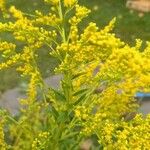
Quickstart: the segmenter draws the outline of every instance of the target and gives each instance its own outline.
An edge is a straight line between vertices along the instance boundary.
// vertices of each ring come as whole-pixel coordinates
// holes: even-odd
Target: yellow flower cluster
[[[49,132],[43,132],[39,133],[39,134],[37,138],[36,137],[32,144],[32,150],[38,150],[44,148],[46,148],[46,143],[48,140],[48,138],[50,134]],[[47,146],[48,146],[48,145],[47,144]]]
[[[75,4],[75,16],[72,17],[69,21],[70,24],[72,25],[76,25],[80,22],[81,22],[83,18],[87,17],[88,15],[91,11],[85,7],[83,6],[81,6],[77,4],[76,6]]]
[[[66,7],[70,7],[74,5],[75,4],[77,0],[64,0],[64,6]]]
[[[59,0],[44,0],[44,2],[54,5],[58,5],[59,4]]]
[[[0,63],[0,70],[8,68],[12,66],[17,63],[18,63],[19,60],[21,55],[19,54],[15,54],[17,55],[14,55],[8,60],[6,62]]]
[[[16,45],[12,43],[4,42],[0,42],[0,52],[2,53],[3,59],[1,59],[0,66],[0,70],[5,69],[11,67],[16,67],[17,72],[18,71],[29,80],[29,83],[27,91],[27,97],[26,99],[22,99],[21,104],[25,105],[29,107],[34,103],[37,98],[37,90],[39,86],[42,91],[42,86],[43,82],[36,63],[37,49],[38,49],[44,45],[51,45],[51,42],[55,39],[56,35],[57,35],[55,30],[50,30],[45,28],[45,25],[52,26],[52,23],[54,26],[58,26],[60,19],[57,18],[55,14],[48,13],[50,14],[44,16],[41,12],[37,11],[35,17],[29,17],[19,10],[16,9],[15,6],[11,6],[9,10],[9,12],[15,19],[14,23],[13,21],[6,23],[0,23],[0,32],[11,32],[14,37],[17,41],[20,41],[24,45],[22,49],[18,50],[18,48],[16,51]]]
[[[36,66],[35,60],[36,56],[35,57],[36,50],[45,44],[49,43],[49,45],[52,41],[52,39],[56,37],[56,33],[55,30],[51,31],[47,30],[42,27],[39,27],[39,23],[35,18],[33,19],[29,19],[26,17],[24,17],[24,14],[13,6],[10,8],[10,12],[17,20],[15,23],[11,22],[3,24],[1,22],[0,26],[0,30],[1,32],[8,31],[12,32],[16,40],[23,42],[24,42],[25,45],[22,50],[19,51],[20,53],[17,52],[15,44],[11,43],[4,42],[0,42],[0,51],[3,52],[3,56],[5,56],[9,54],[9,58],[5,57],[3,58],[7,60],[4,62],[0,63],[0,70],[3,69],[13,66],[17,64],[17,71],[19,71],[25,76],[30,77],[29,89],[27,90],[29,100],[28,103],[32,102],[36,99],[37,91],[37,86],[41,80],[40,74]],[[37,22],[37,27],[35,23],[35,22]]]
[[[59,23],[60,24],[62,20],[56,16],[56,14],[49,13],[48,15],[41,14],[43,13],[41,12],[37,10],[36,9],[36,13],[37,17],[34,22],[34,24],[46,25],[51,26],[58,27]]]
[[[80,75],[73,80],[73,85],[74,89],[79,90],[84,87],[91,88],[91,94],[89,99],[87,98],[83,106],[77,107],[75,111],[75,116],[80,120],[84,127],[82,131],[86,136],[95,132],[99,138],[101,137],[99,132],[101,131],[99,127],[103,129],[104,125],[101,122],[108,123],[109,130],[105,133],[106,139],[112,140],[112,135],[110,135],[114,130],[114,124],[110,123],[112,120],[116,120],[122,123],[121,125],[126,124],[126,127],[130,125],[119,118],[125,117],[129,114],[137,110],[138,105],[134,97],[137,91],[150,91],[149,86],[150,88],[150,75],[148,70],[150,70],[150,64],[149,59],[150,54],[149,50],[150,48],[148,43],[143,53],[140,50],[141,44],[141,40],[136,40],[136,44],[133,48],[118,39],[111,32],[114,26],[115,18],[103,30],[99,30],[95,23],[90,23],[88,27],[84,31],[80,36],[78,30],[77,24],[81,21],[74,17],[70,20],[71,26],[69,37],[70,43],[64,43],[56,48],[57,53],[63,57],[65,55],[63,61],[57,70],[61,72],[68,72],[74,75]],[[102,89],[98,93],[94,93],[94,89],[98,88]],[[148,133],[145,139],[140,138],[139,140],[142,141],[142,139],[146,143],[146,138],[150,136]],[[79,18],[86,16],[86,12],[83,16],[78,13]],[[138,127],[142,129],[142,124]],[[143,124],[148,122],[144,120]],[[128,131],[120,133],[124,134]],[[144,147],[148,147],[147,143]]]
[[[11,14],[12,12],[13,17],[17,18],[18,19],[22,19],[23,17],[23,15],[21,11],[16,9],[15,6],[11,6],[9,10],[10,12]]]
[[[1,55],[4,57],[5,57],[10,54],[14,52],[16,48],[16,45],[12,43],[9,43],[5,41],[6,42],[0,42],[0,52],[4,53]]]
[[[30,77],[30,81],[29,85],[28,90],[27,89],[29,99],[28,104],[28,105],[34,101],[36,100],[37,93],[37,89],[36,89],[38,84],[40,81],[40,74],[37,70],[36,71],[34,67],[29,64],[25,64],[25,66],[23,67],[16,68],[18,69],[16,70],[22,72],[22,74]]]
[[[10,32],[16,41],[22,43],[22,49],[16,50],[16,44],[5,42],[0,42],[0,52],[4,56],[0,65],[0,70],[13,66],[15,66],[17,71],[21,72],[21,75],[29,78],[29,83],[27,93],[27,99],[22,101],[27,107],[18,121],[17,128],[12,126],[11,133],[12,137],[16,138],[17,144],[14,148],[23,149],[27,146],[30,150],[32,142],[32,149],[47,149],[48,143],[48,138],[50,133],[46,131],[41,133],[37,136],[43,126],[47,128],[48,119],[50,119],[50,128],[52,123],[56,126],[50,131],[54,136],[57,129],[62,133],[58,133],[58,137],[53,136],[52,147],[54,141],[58,144],[65,142],[58,143],[59,139],[64,140],[68,138],[68,132],[72,138],[71,128],[76,126],[76,122],[81,125],[81,133],[87,135],[96,134],[104,149],[120,149],[124,150],[129,149],[148,149],[150,146],[150,136],[149,132],[150,126],[150,116],[145,119],[138,115],[132,120],[127,120],[128,115],[136,111],[138,105],[135,96],[136,92],[141,91],[150,92],[150,42],[142,52],[140,50],[142,42],[137,39],[134,47],[129,46],[123,42],[112,33],[111,34],[115,22],[114,18],[105,28],[101,30],[92,21],[80,34],[78,25],[91,11],[83,6],[78,5],[76,0],[46,0],[44,1],[53,5],[53,11],[46,14],[36,10],[35,15],[29,17],[25,14],[12,6],[9,11],[15,19],[11,22],[7,23],[0,23],[0,32]],[[60,91],[54,90],[52,95],[46,95],[48,90],[43,88],[43,81],[37,63],[38,50],[46,44],[54,52],[50,53],[59,59],[60,65],[55,70],[62,74],[63,78]],[[40,103],[44,104],[48,98],[51,106],[50,111],[45,110],[45,105],[41,105],[37,100],[38,90],[40,90],[39,97],[45,100]],[[68,22],[65,17],[70,10],[75,10],[75,15],[70,17]],[[0,141],[3,145],[3,134],[0,126]],[[68,30],[63,26],[68,24]],[[33,127],[33,121],[37,125]],[[33,136],[30,136],[33,129]],[[24,142],[21,138],[25,138]],[[52,119],[47,117],[52,116]]]
[[[103,128],[101,132],[100,129],[96,131],[99,132],[100,143],[104,146],[104,149],[126,150],[131,149],[141,150],[142,149],[149,149],[150,145],[150,116],[147,116],[146,119],[144,119],[139,115],[137,115],[132,121],[128,123],[123,121],[119,123],[112,123],[108,121],[106,122],[105,123]]]
[[[106,30],[106,27],[104,30],[98,31],[98,28],[95,23],[90,23],[89,25],[84,31],[81,35],[79,40],[78,29],[79,28],[75,25],[74,24],[71,28],[70,35],[69,37],[71,41],[69,44],[65,43],[64,43],[60,46],[57,47],[57,52],[64,55],[63,53],[67,53],[66,57],[62,63],[59,68],[62,72],[63,69],[66,70],[68,65],[68,67],[72,72],[77,74],[80,72],[86,72],[86,73],[85,77],[84,75],[81,77],[87,80],[85,81],[82,81],[82,83],[87,83],[86,81],[90,81],[93,77],[93,73],[95,69],[99,66],[102,66],[102,62],[107,59],[112,52],[112,50],[123,46],[124,44],[112,34],[108,33],[113,27],[114,21],[115,20],[111,21]],[[79,83],[80,78],[78,78],[77,84],[80,85]],[[89,76],[89,78],[86,77]]]
[[[3,11],[5,10],[5,0],[0,0],[0,10]]]
[[[6,42],[0,42],[0,51],[10,50],[12,50],[10,49],[15,50],[16,45],[12,43],[9,43],[5,41]]]
[[[0,120],[0,149],[2,150],[6,150],[7,148],[4,138],[4,134],[3,130],[4,126],[3,128],[4,125],[4,121],[2,120]],[[1,119],[2,119],[2,118],[1,117]]]
[[[75,111],[75,116],[81,119],[86,120],[88,118],[87,114],[87,110],[85,106],[78,106]]]

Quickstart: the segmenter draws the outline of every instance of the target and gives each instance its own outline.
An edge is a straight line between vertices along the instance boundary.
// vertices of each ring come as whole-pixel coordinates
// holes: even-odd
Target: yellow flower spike
[[[42,147],[45,143],[46,145],[46,140],[48,140],[49,134],[50,136],[49,132],[45,132],[47,131],[39,133],[37,139],[36,137],[32,143],[32,150],[35,150],[39,148],[40,145]]]
[[[116,18],[114,18],[110,21],[109,25],[104,28],[105,29],[101,31],[103,32],[110,32],[114,27],[116,20]]]
[[[138,39],[136,39],[136,42],[135,49],[139,50],[141,48],[142,44],[142,40]]]
[[[134,97],[137,91],[150,91],[150,43],[147,43],[147,46],[143,52],[139,51],[142,43],[138,39],[134,47],[127,45],[115,36],[111,31],[115,22],[114,18],[103,30],[99,30],[95,23],[90,23],[80,35],[78,24],[89,14],[90,10],[83,6],[79,6],[75,1],[64,0],[58,8],[59,0],[44,0],[54,8],[52,12],[45,14],[37,10],[34,17],[23,16],[22,12],[18,11],[15,7],[11,7],[10,11],[17,21],[6,23],[0,23],[0,32],[10,31],[16,40],[23,42],[23,49],[16,52],[14,43],[0,42],[0,53],[4,54],[8,54],[9,57],[3,57],[4,61],[0,65],[0,70],[17,64],[17,69],[21,74],[29,79],[27,95],[27,100],[21,100],[21,104],[26,106],[22,111],[24,116],[18,119],[22,126],[12,127],[12,139],[17,137],[16,149],[31,149],[31,144],[33,149],[38,149],[40,148],[47,149],[47,140],[51,138],[50,144],[59,140],[52,136],[37,127],[46,126],[49,121],[45,116],[45,108],[49,105],[41,100],[43,98],[50,99],[50,105],[54,107],[59,114],[70,109],[74,109],[74,114],[71,118],[67,119],[67,123],[63,123],[62,127],[66,128],[70,122],[69,119],[78,120],[81,126],[81,133],[86,136],[96,134],[100,142],[104,149],[113,149],[117,150],[150,148],[149,136],[149,118],[142,118],[139,114],[131,120],[128,119],[130,114],[137,109],[138,106]],[[47,44],[53,51],[54,56],[58,57],[61,62],[57,69],[64,77],[62,82],[60,91],[63,97],[67,98],[67,103],[65,100],[60,102],[56,101],[52,91],[47,97],[47,91],[43,85],[36,61],[39,48]],[[53,130],[50,130],[51,126],[57,129],[61,123],[62,119],[55,119],[49,111],[50,127],[49,125],[50,134],[53,134]],[[67,17],[62,15],[70,10],[75,11],[73,17],[69,19],[70,27],[70,31],[66,31]],[[56,34],[64,32],[65,38],[62,44]],[[69,132],[62,132],[62,136]],[[62,6],[62,11],[57,12]],[[70,125],[75,125],[73,120]],[[70,134],[72,129],[68,129]],[[40,90],[38,97],[38,90]],[[64,142],[59,142],[59,144]]]
[[[55,6],[59,4],[59,0],[44,0],[44,2],[51,4]]]
[[[75,14],[77,18],[81,18],[81,19],[85,17],[87,17],[87,15],[92,11],[90,10],[84,6],[76,5],[76,14]]]
[[[50,14],[46,15],[42,14],[42,12],[36,11],[37,16],[38,15],[36,19],[34,19],[36,20],[32,22],[35,24],[39,24],[41,25],[44,24],[42,25],[56,26],[60,24],[62,20],[55,15],[57,14],[48,13]]]
[[[22,12],[16,9],[15,6],[11,6],[9,10],[11,14],[12,12],[13,16],[14,17],[18,19],[22,19],[23,17],[23,16]]]
[[[79,118],[80,118],[81,114],[79,110],[75,110],[75,116]]]
[[[13,51],[14,49],[15,51],[16,45],[12,43],[9,43],[5,41],[6,42],[0,42],[0,51],[11,50]]]
[[[75,10],[75,16],[72,17],[69,21],[69,23],[72,25],[76,25],[80,23],[78,22],[81,22],[83,18],[87,17],[88,15],[91,11],[90,10],[83,6],[81,6],[77,4],[76,6],[75,4],[75,8],[76,12]]]
[[[78,0],[64,0],[64,6],[66,7],[70,7],[74,5],[77,1]]]
[[[5,0],[0,0],[0,11],[4,11],[5,9]]]
[[[4,63],[0,63],[0,70],[8,68],[15,64],[19,61],[21,55],[19,54],[14,55],[11,59],[10,59]]]
[[[7,148],[7,146],[5,142],[4,135],[4,128],[3,130],[5,122],[1,117],[0,122],[0,146],[1,150],[6,150]],[[2,117],[4,117],[3,115]]]
[[[77,42],[77,41],[79,37],[78,32],[78,28],[75,26],[71,26],[70,33],[70,38],[73,43]]]
[[[34,73],[31,74],[30,84],[29,82],[28,96],[31,102],[35,101],[36,100],[37,92],[37,88],[36,90],[37,86],[38,78],[38,74]]]

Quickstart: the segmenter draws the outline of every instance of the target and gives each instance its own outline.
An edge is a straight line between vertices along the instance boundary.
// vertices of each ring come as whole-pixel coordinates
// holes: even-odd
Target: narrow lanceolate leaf
[[[55,94],[55,98],[59,101],[66,101],[66,99],[64,95],[64,94],[57,90],[53,89],[52,90],[54,93]]]
[[[82,89],[78,91],[73,94],[73,96],[77,96],[82,94],[86,92],[87,91],[89,90],[87,89]]]
[[[55,119],[57,119],[59,116],[59,114],[55,108],[56,107],[51,106],[51,112]]]
[[[57,119],[58,123],[65,123],[68,119],[68,112],[67,111],[63,111],[59,113],[59,117]]]
[[[72,79],[72,80],[77,78],[82,75],[86,74],[86,72],[82,72],[80,73],[79,73],[73,76]]]
[[[73,104],[76,105],[77,105],[86,98],[86,94],[84,94]]]

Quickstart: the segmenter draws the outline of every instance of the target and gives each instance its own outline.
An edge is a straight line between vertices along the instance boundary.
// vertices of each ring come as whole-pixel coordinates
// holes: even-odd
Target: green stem
[[[63,85],[68,87],[64,87],[64,92],[66,99],[68,103],[68,105],[71,98],[72,94],[71,96],[72,92],[72,88],[71,90],[72,85],[71,81],[71,77],[70,73],[66,72],[65,74],[64,72],[64,78],[66,85]],[[61,32],[62,42],[64,43],[68,42],[66,40],[66,34],[64,33],[66,33],[64,25],[65,23],[64,19],[65,21],[64,15],[62,9],[62,4],[60,0],[59,2],[59,7],[58,8],[59,16],[62,21]]]
[[[62,9],[62,5],[60,0],[59,2],[59,6],[58,10],[60,19],[62,20],[62,24],[61,31],[62,40],[65,44],[66,41],[66,38],[64,24],[64,19]]]
[[[35,57],[35,53],[33,49],[32,55],[33,65],[32,63],[33,67],[34,65],[35,71],[37,70],[39,74],[39,77],[41,84],[39,87],[41,88],[42,94],[44,101],[44,103],[48,102],[46,101],[45,88],[45,84],[43,80],[42,76],[38,67],[37,64]]]
[[[15,119],[8,115],[7,118],[13,122],[14,123],[18,125],[20,124],[15,120]]]

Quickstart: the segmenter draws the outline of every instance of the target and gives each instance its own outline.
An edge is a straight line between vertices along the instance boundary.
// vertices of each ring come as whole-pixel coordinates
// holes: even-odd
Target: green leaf
[[[85,100],[86,94],[83,94],[74,104],[74,105],[78,105],[84,98]]]
[[[82,94],[86,92],[88,89],[82,89],[78,91],[73,94],[73,96],[77,96]]]
[[[61,101],[66,101],[66,99],[63,93],[60,92],[54,89],[51,90],[54,92],[56,100]]]
[[[69,119],[68,116],[68,112],[66,111],[62,111],[64,112],[60,112],[59,115],[58,120],[57,118],[58,123],[64,123]]]
[[[82,75],[86,74],[86,72],[82,72],[80,73],[79,73],[73,76],[72,79],[73,80],[77,78]]]
[[[59,116],[59,113],[57,111],[54,106],[51,106],[51,112],[52,114],[55,118],[56,120]]]

